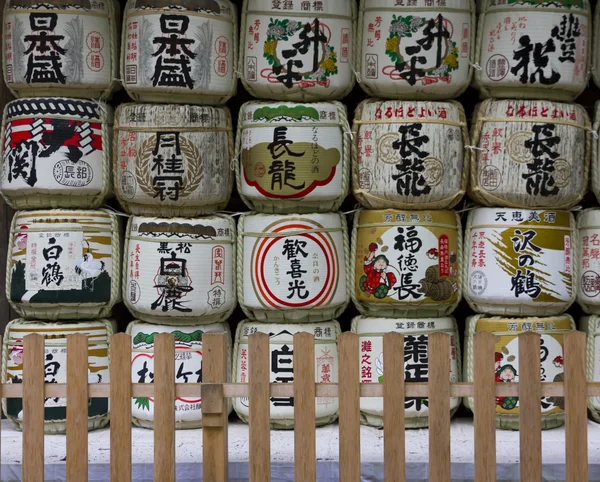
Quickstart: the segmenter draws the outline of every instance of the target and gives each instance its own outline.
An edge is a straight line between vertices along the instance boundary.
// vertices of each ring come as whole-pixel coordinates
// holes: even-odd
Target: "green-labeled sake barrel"
[[[50,96],[65,96],[81,98],[107,98],[118,85],[119,30],[121,22],[118,2],[114,0],[93,1],[79,0],[51,0],[46,2],[31,0],[7,0],[4,7],[2,52],[4,80],[15,97]]]
[[[237,81],[236,71],[238,40],[237,9],[233,2],[226,0],[188,0],[176,2],[165,0],[128,0],[124,10],[121,52],[121,70],[122,82],[129,96],[135,101],[168,103],[223,104],[236,93]]]
[[[60,210],[19,211],[14,215],[11,227],[7,261],[5,293],[12,307],[23,317],[47,320],[102,318],[110,315],[113,305],[120,301],[120,268],[121,254],[120,237],[117,216],[108,210]]]
[[[390,210],[361,210],[355,214],[352,238],[351,257],[352,261],[351,276],[352,299],[361,314],[373,317],[436,317],[450,314],[462,298],[461,268],[462,264],[462,232],[460,220],[455,211],[402,211]]]
[[[592,46],[592,24],[590,4],[585,0],[486,0],[479,21],[477,32],[477,50],[476,59],[478,67],[475,73],[475,83],[483,97],[545,99],[572,102],[586,87],[590,77]]]
[[[343,313],[350,299],[349,288],[349,243],[345,216],[340,213],[320,213],[289,215],[269,215],[248,213],[241,216],[238,227],[237,252],[238,298],[242,309],[249,318],[257,321],[302,323],[330,320]]]
[[[388,101],[366,100],[357,107],[352,130],[355,134],[352,156],[352,185],[354,195],[362,206],[371,209],[444,209],[453,207],[461,200],[466,190],[471,152],[464,147],[470,145],[465,114],[462,106],[457,102]]]
[[[579,278],[578,254],[576,249],[578,238],[573,215],[567,211],[502,209],[498,208],[476,208],[469,214],[465,236],[464,295],[472,309],[478,313],[516,316],[557,315],[566,311],[575,300]]]
[[[226,321],[236,306],[235,245],[235,223],[231,217],[223,214],[200,218],[161,218],[132,216],[129,220],[124,250],[123,281],[123,299],[130,312],[137,318],[150,322],[171,325],[195,325]]]
[[[298,1],[244,0],[241,17],[240,56],[238,69],[242,83],[248,92],[259,98],[301,102],[325,100],[340,100],[350,92],[355,82],[355,74],[352,67],[355,39],[356,4],[354,0],[318,1]]]
[[[3,340],[2,367],[1,379],[3,384],[24,383],[24,338],[32,333],[44,337],[44,382],[63,384],[67,382],[68,361],[67,356],[67,335],[82,334],[88,337],[87,374],[87,384],[110,383],[109,360],[109,340],[115,329],[116,323],[111,320],[82,321],[63,323],[17,319],[8,323]],[[60,396],[59,398],[46,398],[44,402],[44,432],[48,434],[65,433],[68,399]],[[90,398],[88,403],[87,418],[88,431],[107,426],[109,419],[109,398]],[[5,415],[20,431],[23,427],[23,400],[19,398],[2,398],[2,408]],[[81,422],[86,423],[85,418]]]
[[[486,332],[494,334],[495,383],[518,383],[520,374],[519,361],[519,335],[528,331],[532,331],[540,335],[540,373],[542,382],[564,383],[564,335],[576,329],[574,320],[569,314],[551,317],[531,317],[517,318],[491,317],[484,315],[477,315],[467,318],[466,324],[464,348],[465,354],[463,379],[471,384],[474,379],[474,364],[480,361],[474,359],[474,335],[480,332]],[[508,430],[519,430],[519,398],[512,396],[496,396],[495,400],[496,412],[496,428]],[[547,396],[540,399],[541,429],[552,429],[564,424],[565,397]],[[464,397],[464,403],[469,409],[474,410],[474,401],[472,397]]]
[[[2,175],[0,179],[0,190],[5,201],[14,209],[49,208],[99,208],[111,192],[110,168],[113,115],[112,108],[102,102],[58,97],[18,99],[5,105],[2,127]]]
[[[155,370],[154,363],[155,336],[165,333],[174,336],[175,350],[174,368],[175,372],[175,383],[202,383],[203,336],[208,333],[226,333],[228,340],[228,354],[227,381],[231,377],[231,335],[228,323],[217,323],[199,326],[188,325],[182,326],[171,326],[147,323],[136,320],[128,325],[127,332],[131,337],[131,383],[153,383]],[[201,396],[195,397],[175,397],[175,429],[181,429],[202,428]],[[154,429],[154,397],[133,397],[131,407],[133,424],[140,427]]]
[[[587,337],[586,355],[587,375],[587,381],[596,383],[600,382],[600,340],[598,339],[600,335],[600,318],[596,315],[582,317],[579,321],[579,330],[586,333]],[[590,414],[593,420],[600,423],[600,397],[589,397],[587,405]]]
[[[586,313],[600,314],[600,209],[594,208],[587,209],[578,214],[577,219],[577,226],[578,234],[576,250],[578,254],[579,278],[579,282],[577,288],[577,301]]]
[[[460,341],[456,321],[453,317],[408,319],[404,318],[380,318],[359,316],[352,320],[351,331],[359,336],[360,368],[360,383],[384,383],[384,364],[383,339],[385,334],[393,332],[400,333],[404,338],[404,382],[427,383],[429,372],[429,353],[428,349],[429,335],[434,332],[443,332],[449,334],[450,357],[449,361],[450,371],[450,383],[460,382],[462,375]],[[407,397],[404,402],[405,418],[405,426],[409,428],[420,428],[429,426],[429,399],[421,397]],[[383,397],[370,397],[360,399],[361,423],[377,427],[383,427],[384,401]],[[460,404],[460,398],[452,398],[450,404],[450,416],[454,415]]]
[[[115,112],[114,157],[113,166],[115,193],[123,209],[132,214],[189,217],[212,213],[225,207],[229,201],[233,185],[233,133],[229,110],[224,107],[193,106],[185,105],[122,104]]]
[[[488,206],[500,206],[520,208],[543,208],[566,209],[573,207],[582,199],[587,189],[591,151],[591,135],[589,118],[584,108],[577,104],[560,103],[542,100],[487,100],[476,107],[472,139],[474,152],[469,189],[469,196],[478,203]]]
[[[382,98],[417,100],[424,99],[449,99],[459,96],[470,84],[472,69],[471,64],[475,51],[475,3],[470,0],[444,0],[436,2],[429,0],[361,0],[357,26],[357,48],[355,64],[360,73],[360,85],[368,94]]]
[[[348,132],[348,123],[345,105],[338,102],[304,104],[284,102],[248,102],[241,107],[239,119],[236,152],[240,153],[241,158],[236,170],[238,191],[243,200],[252,210],[268,213],[283,213],[326,212],[338,210],[348,192],[351,141]]]
[[[314,349],[315,383],[338,383],[338,373],[339,365],[337,340],[341,332],[340,325],[336,320],[313,323],[294,324],[278,323],[263,323],[244,320],[237,326],[233,357],[233,368],[232,379],[234,383],[248,383],[250,358],[249,336],[255,333],[265,333],[269,335],[270,383],[294,383],[294,358],[303,354],[294,351],[293,336],[304,331],[314,336]],[[294,429],[294,397],[270,397],[270,425],[272,429]],[[315,402],[315,421],[317,427],[336,421],[339,405],[338,398],[330,397],[316,397]],[[235,397],[233,401],[233,407],[237,415],[244,423],[248,423],[250,415],[249,408],[249,397]]]

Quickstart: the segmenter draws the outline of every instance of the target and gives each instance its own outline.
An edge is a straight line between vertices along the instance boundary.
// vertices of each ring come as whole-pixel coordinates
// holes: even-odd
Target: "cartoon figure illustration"
[[[19,232],[16,236],[16,245],[19,250],[23,250],[27,248],[27,233],[25,232]],[[29,226],[23,225],[18,228],[21,230],[28,229],[28,227]]]
[[[12,349],[10,355],[9,355],[12,360],[16,366],[22,365],[23,363],[23,354],[24,350],[23,346],[16,345],[12,347]],[[22,343],[22,340],[18,340],[17,343]]]
[[[563,361],[563,357],[559,355],[555,357],[552,363],[558,368],[562,368],[564,363]]]
[[[370,256],[364,258],[364,269],[365,275],[360,278],[359,286],[363,292],[367,293],[367,296],[373,295],[379,299],[385,298],[392,287],[396,284],[397,280],[396,276],[392,273],[387,271],[389,264],[388,258],[382,254],[376,256],[376,252],[379,246],[375,243],[369,245]]]
[[[435,248],[430,248],[432,249],[428,250],[426,254],[428,258],[433,260],[437,260],[439,255],[438,250]]]
[[[516,369],[510,364],[500,365],[504,357],[502,353],[495,352],[495,362],[496,368],[495,379],[496,383],[505,382],[507,383],[514,382],[518,375]],[[516,407],[518,401],[518,397],[496,397],[496,405],[501,407],[506,410],[511,410]]]
[[[495,368],[496,378],[496,382],[500,382],[498,370],[500,369],[502,360],[504,359],[504,355],[502,353],[496,352],[495,355]]]

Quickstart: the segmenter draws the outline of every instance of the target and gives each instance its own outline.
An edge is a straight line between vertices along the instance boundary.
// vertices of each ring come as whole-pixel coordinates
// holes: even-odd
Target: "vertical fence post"
[[[293,340],[295,357],[293,362],[294,380],[294,450],[295,480],[305,482],[316,482],[316,445],[315,422],[316,389],[315,384],[315,355],[313,334],[304,332],[294,334]]]
[[[339,450],[340,482],[360,482],[360,387],[359,354],[359,339],[357,334],[347,332],[338,336],[339,364],[338,388],[339,392]]]
[[[175,355],[174,337],[167,333],[161,333],[155,337],[154,378],[154,480],[162,482],[175,482],[175,371],[174,367]]]
[[[44,339],[41,335],[35,334],[24,336],[23,395],[23,467],[23,482],[44,482],[44,477],[44,364],[45,360]]]
[[[111,419],[110,428],[110,482],[131,482],[132,445],[131,428],[132,385],[131,374],[131,337],[124,333],[112,335],[110,342],[110,415]]]
[[[385,333],[383,339],[384,374],[383,383],[384,393],[383,406],[384,428],[384,481],[389,482],[405,482],[406,478],[405,467],[405,402],[404,379],[404,336],[396,332]]]
[[[270,482],[270,476],[270,363],[269,336],[265,333],[254,333],[249,336],[249,375],[248,379],[249,395],[249,462],[250,482]]]

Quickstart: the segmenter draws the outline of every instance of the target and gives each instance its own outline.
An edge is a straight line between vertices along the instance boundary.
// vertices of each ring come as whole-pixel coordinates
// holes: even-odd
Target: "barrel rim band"
[[[191,132],[189,133],[198,132],[198,133],[205,132],[222,132],[229,133],[233,131],[228,127],[201,127],[163,126],[151,127],[153,126],[143,127],[126,127],[115,123],[114,131],[119,132],[123,131],[128,132],[146,132],[150,133],[169,132]]]
[[[322,123],[310,122],[304,123],[300,122],[296,123],[287,123],[275,122],[273,123],[267,123],[245,124],[242,127],[242,131],[253,128],[278,127],[306,127],[310,128],[315,127],[338,127],[342,130],[345,126],[342,122],[336,123]]]
[[[322,339],[314,338],[314,344],[331,344],[338,345],[337,338],[326,339]],[[254,333],[250,333],[247,335],[241,335],[239,339],[235,341],[238,345],[248,345],[249,343],[248,337]],[[288,344],[293,343],[293,335],[292,337],[292,341],[288,341],[274,340],[270,339],[269,345],[279,345],[283,343]],[[306,331],[300,331],[296,333],[303,333]],[[313,324],[319,324],[319,322],[314,322]],[[257,333],[263,333],[261,332],[254,332]],[[315,358],[318,356],[315,354]]]
[[[414,205],[414,203],[392,200],[379,196],[370,193],[360,188],[352,190],[355,195],[359,195],[371,199],[384,202],[390,205],[396,206],[406,210],[410,209],[408,206]],[[454,193],[441,199],[421,204],[420,203],[420,207],[431,206],[436,206],[436,205],[449,203],[458,197],[458,198],[462,198],[464,196],[465,192],[460,186],[459,189]]]
[[[336,227],[334,228],[320,228],[304,230],[283,231],[278,233],[269,232],[265,233],[255,232],[240,232],[242,237],[265,238],[284,238],[288,237],[306,235],[304,234],[322,233],[341,232],[343,231],[342,227]]]
[[[205,18],[212,20],[222,21],[226,23],[235,24],[236,20],[231,16],[226,16],[212,15],[185,9],[166,9],[154,8],[134,9],[128,8],[126,14],[127,20],[131,17],[142,16],[149,13],[158,15],[167,14],[179,13],[187,16],[191,16]]]
[[[427,334],[428,335],[437,332],[441,332],[449,334],[458,336],[458,330],[454,329],[456,327],[450,327],[443,329],[417,329],[414,331],[403,331],[391,330],[383,332],[366,332],[362,333],[354,332],[359,338],[364,337],[378,337],[383,338],[386,333],[394,332],[406,336]],[[415,323],[419,321],[419,319],[411,320],[413,319],[404,319],[404,321],[399,321],[399,318],[396,322],[415,322]]]
[[[519,122],[528,123],[542,123],[549,124],[564,125],[574,127],[585,130],[591,129],[589,122],[585,121],[583,125],[572,121],[568,121],[560,119],[538,119],[529,117],[516,119],[510,118],[496,118],[480,117],[477,122],[482,124],[490,122],[505,123],[515,123]]]
[[[582,9],[574,11],[570,9],[553,7],[546,7],[545,5],[543,11],[538,8],[532,8],[528,7],[515,9],[506,7],[498,8],[491,8],[487,7],[485,11],[482,11],[480,15],[485,16],[496,13],[508,13],[506,12],[514,13],[518,12],[531,13],[552,13],[567,14],[571,13],[575,15],[580,15],[586,17],[591,17],[591,9]]]
[[[434,124],[438,124],[449,125],[457,127],[467,127],[467,122],[458,122],[441,119],[426,119],[412,120],[414,119],[406,120],[365,120],[355,119],[352,124],[359,125],[372,125],[383,124],[387,125],[392,124],[410,124],[415,123]]]
[[[396,7],[380,7],[361,8],[359,12],[363,13],[375,11],[378,12],[396,12],[394,13],[403,12],[426,12],[426,15],[430,13],[428,10],[432,7],[418,7],[420,6],[413,7],[401,6],[400,8]],[[431,13],[445,12],[460,13],[464,13],[471,14],[471,9],[467,8],[438,7],[437,7],[435,7]]]
[[[81,15],[97,17],[104,17],[110,22],[111,17],[108,11],[103,13],[99,12],[91,11],[83,9],[74,9],[70,10],[64,9],[47,9],[43,10],[39,9],[18,9],[8,7],[6,13],[6,15],[23,13],[28,14],[33,13],[48,12],[65,15],[74,15],[78,16]]]
[[[473,224],[473,225],[468,226],[467,230],[471,231],[476,229],[497,228],[512,229],[531,228],[548,230],[567,231],[573,231],[576,229],[574,225],[566,226],[558,226],[536,225],[525,224],[519,225],[509,226],[501,225],[485,224],[477,225]]]
[[[179,238],[175,240],[171,238],[166,237],[167,242],[171,243],[178,242],[182,242],[194,244],[233,244],[235,240],[231,239],[220,240],[208,239],[187,239]],[[164,242],[164,239],[160,237],[152,238],[145,237],[141,236],[133,236],[128,234],[126,238],[128,240],[144,241],[155,242]]]
[[[452,229],[458,232],[459,228],[458,225],[450,225],[442,223],[429,223],[425,224],[420,221],[416,222],[400,222],[395,221],[388,223],[373,223],[361,224],[357,223],[355,227],[359,230],[364,228],[375,227],[389,227],[391,228],[399,226],[415,226],[427,228],[432,227],[436,227]]]
[[[331,19],[341,19],[348,20],[353,23],[353,19],[354,15],[352,13],[349,15],[331,14],[319,12],[318,18]],[[250,10],[246,8],[242,14],[246,13],[246,17],[250,15],[255,15],[273,17],[277,15],[273,11],[257,10]],[[300,17],[305,18],[315,18],[315,14],[311,13],[297,12],[287,11],[286,15],[290,18]]]
[[[33,227],[21,229],[22,228],[15,229],[10,231],[11,235],[14,235],[20,233],[45,232],[89,232],[106,233],[112,235],[115,231],[110,227],[105,228],[93,227],[60,227],[55,228],[47,227],[48,228],[36,227],[38,228]]]
[[[27,114],[8,117],[5,118],[3,124],[7,124],[16,120],[27,119],[35,119],[39,118],[46,119],[46,118],[76,121],[83,122],[96,122],[105,125],[111,126],[112,124],[108,122],[106,118],[102,118],[102,116],[92,117],[94,118],[77,117],[69,115],[55,114],[50,114],[48,113],[44,114],[40,113],[38,114],[35,113],[31,114]],[[101,135],[104,137],[104,134]]]

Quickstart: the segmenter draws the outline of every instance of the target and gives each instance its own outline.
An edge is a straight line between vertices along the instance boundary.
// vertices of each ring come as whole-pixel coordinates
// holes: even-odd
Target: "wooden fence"
[[[450,482],[450,397],[472,396],[475,404],[475,481],[492,482],[496,480],[495,418],[495,396],[519,396],[521,418],[520,443],[521,481],[540,481],[542,476],[540,399],[544,396],[564,396],[566,415],[566,472],[568,482],[580,482],[588,480],[586,396],[600,396],[600,383],[587,383],[585,367],[585,333],[575,332],[565,335],[564,358],[564,383],[540,383],[540,336],[528,331],[519,336],[519,383],[496,384],[494,374],[494,336],[488,333],[477,333],[474,342],[474,383],[449,383],[449,339],[445,333],[432,333],[429,338],[429,379],[427,383],[404,383],[403,338],[398,332],[384,335],[385,378],[382,384],[360,384],[359,341],[357,334],[343,333],[339,340],[339,384],[315,384],[314,347],[312,334],[302,333],[294,335],[294,384],[270,384],[270,355],[268,334],[252,334],[249,341],[249,384],[227,383],[227,337],[220,334],[205,334],[203,341],[203,384],[176,384],[173,363],[175,351],[173,337],[165,333],[155,337],[154,384],[131,384],[131,340],[127,334],[113,335],[110,348],[110,384],[87,384],[87,338],[83,335],[70,335],[67,342],[67,384],[44,384],[44,339],[36,334],[25,336],[23,384],[1,384],[2,397],[23,398],[23,481],[42,482],[44,478],[44,397],[67,397],[66,469],[68,482],[87,482],[88,459],[87,420],[88,398],[110,397],[110,460],[111,482],[130,482],[132,458],[131,435],[131,397],[154,397],[154,480],[164,482],[175,481],[175,423],[174,400],[176,396],[202,397],[203,480],[207,482],[227,481],[228,459],[228,420],[227,397],[250,397],[250,482],[270,481],[270,460],[269,397],[295,396],[295,481],[316,482],[315,397],[339,397],[339,455],[340,481],[360,482],[360,446],[359,397],[384,397],[384,472],[386,481],[405,482],[404,397],[429,397],[429,481]]]

